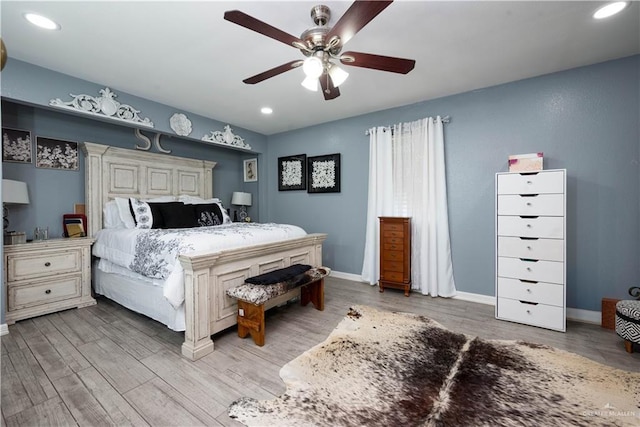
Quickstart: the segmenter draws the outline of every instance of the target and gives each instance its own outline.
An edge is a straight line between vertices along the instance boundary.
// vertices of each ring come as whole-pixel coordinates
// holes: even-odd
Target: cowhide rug
[[[284,366],[279,373],[288,388],[283,395],[271,401],[259,401],[244,397],[230,405],[229,415],[249,426],[374,426],[547,426],[640,425],[640,374],[611,368],[574,354],[542,345],[512,341],[485,340],[449,331],[433,320],[418,315],[386,312],[363,306],[354,306],[325,341],[314,347]]]

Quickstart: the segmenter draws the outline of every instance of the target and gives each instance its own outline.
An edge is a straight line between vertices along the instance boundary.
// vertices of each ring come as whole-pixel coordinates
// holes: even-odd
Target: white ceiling
[[[416,68],[407,75],[344,66],[351,76],[340,88],[342,96],[326,102],[320,92],[314,93],[302,88],[303,71],[298,68],[255,85],[244,85],[242,79],[304,56],[294,48],[224,20],[224,11],[238,9],[297,37],[312,24],[309,11],[317,2],[298,1],[294,2],[148,1],[107,2],[89,1],[13,1],[1,0],[1,35],[11,57],[125,92],[267,135],[558,71],[640,53],[640,5],[635,1],[620,15],[598,22],[591,18],[593,11],[604,1],[532,1],[528,2],[396,1],[352,38],[343,49],[416,59]],[[61,31],[48,32],[28,24],[21,16],[26,11],[42,13],[62,25]],[[351,2],[327,1],[333,15],[330,26],[347,10]],[[262,106],[270,106],[275,111],[270,117],[258,112]]]

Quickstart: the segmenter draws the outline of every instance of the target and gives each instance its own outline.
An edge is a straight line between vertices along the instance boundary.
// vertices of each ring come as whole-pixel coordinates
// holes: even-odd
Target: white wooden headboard
[[[87,142],[83,142],[82,147],[85,158],[85,206],[90,237],[102,228],[103,206],[116,197],[127,197],[150,198],[171,195],[190,195],[205,198],[213,197],[213,180],[212,171],[217,162],[193,159],[121,148]]]

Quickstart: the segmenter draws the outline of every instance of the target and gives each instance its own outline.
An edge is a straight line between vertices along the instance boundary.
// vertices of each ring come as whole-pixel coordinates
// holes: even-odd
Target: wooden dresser
[[[522,173],[497,173],[496,181],[496,318],[565,332],[566,324],[566,246],[565,242],[566,218],[566,171],[562,169]]]
[[[380,229],[380,277],[379,284],[380,292],[384,292],[384,288],[394,288],[403,289],[405,296],[409,296],[411,285],[411,218],[405,217],[379,217]]]
[[[94,238],[65,238],[47,240],[29,243],[4,246],[4,279],[7,291],[6,324],[12,324],[19,320],[76,307],[82,307],[97,304],[91,295],[91,248]]]

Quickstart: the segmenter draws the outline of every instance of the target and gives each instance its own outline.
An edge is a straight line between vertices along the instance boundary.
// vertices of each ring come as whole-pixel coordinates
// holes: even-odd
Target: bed
[[[320,267],[322,263],[322,246],[327,234],[317,233],[311,234],[299,233],[294,226],[289,226],[277,240],[258,244],[253,237],[248,245],[223,249],[196,243],[189,252],[181,251],[178,257],[179,274],[172,270],[173,279],[178,279],[184,302],[177,307],[167,299],[164,279],[145,276],[99,257],[94,261],[93,276],[93,288],[96,293],[107,297],[133,310],[158,320],[174,330],[185,330],[185,340],[181,349],[184,356],[194,361],[213,351],[214,345],[211,335],[236,324],[236,301],[226,295],[226,290],[243,283],[246,278],[298,263]],[[85,191],[88,235],[99,238],[96,245],[101,245],[100,237],[106,204],[115,200],[134,198],[142,200],[185,197],[212,200],[214,162],[132,150],[86,142],[82,146],[85,157]],[[227,228],[231,234],[235,231],[254,232],[267,227],[259,224],[228,224],[213,228],[219,232]],[[297,296],[299,288],[272,301],[264,308],[270,308]]]

